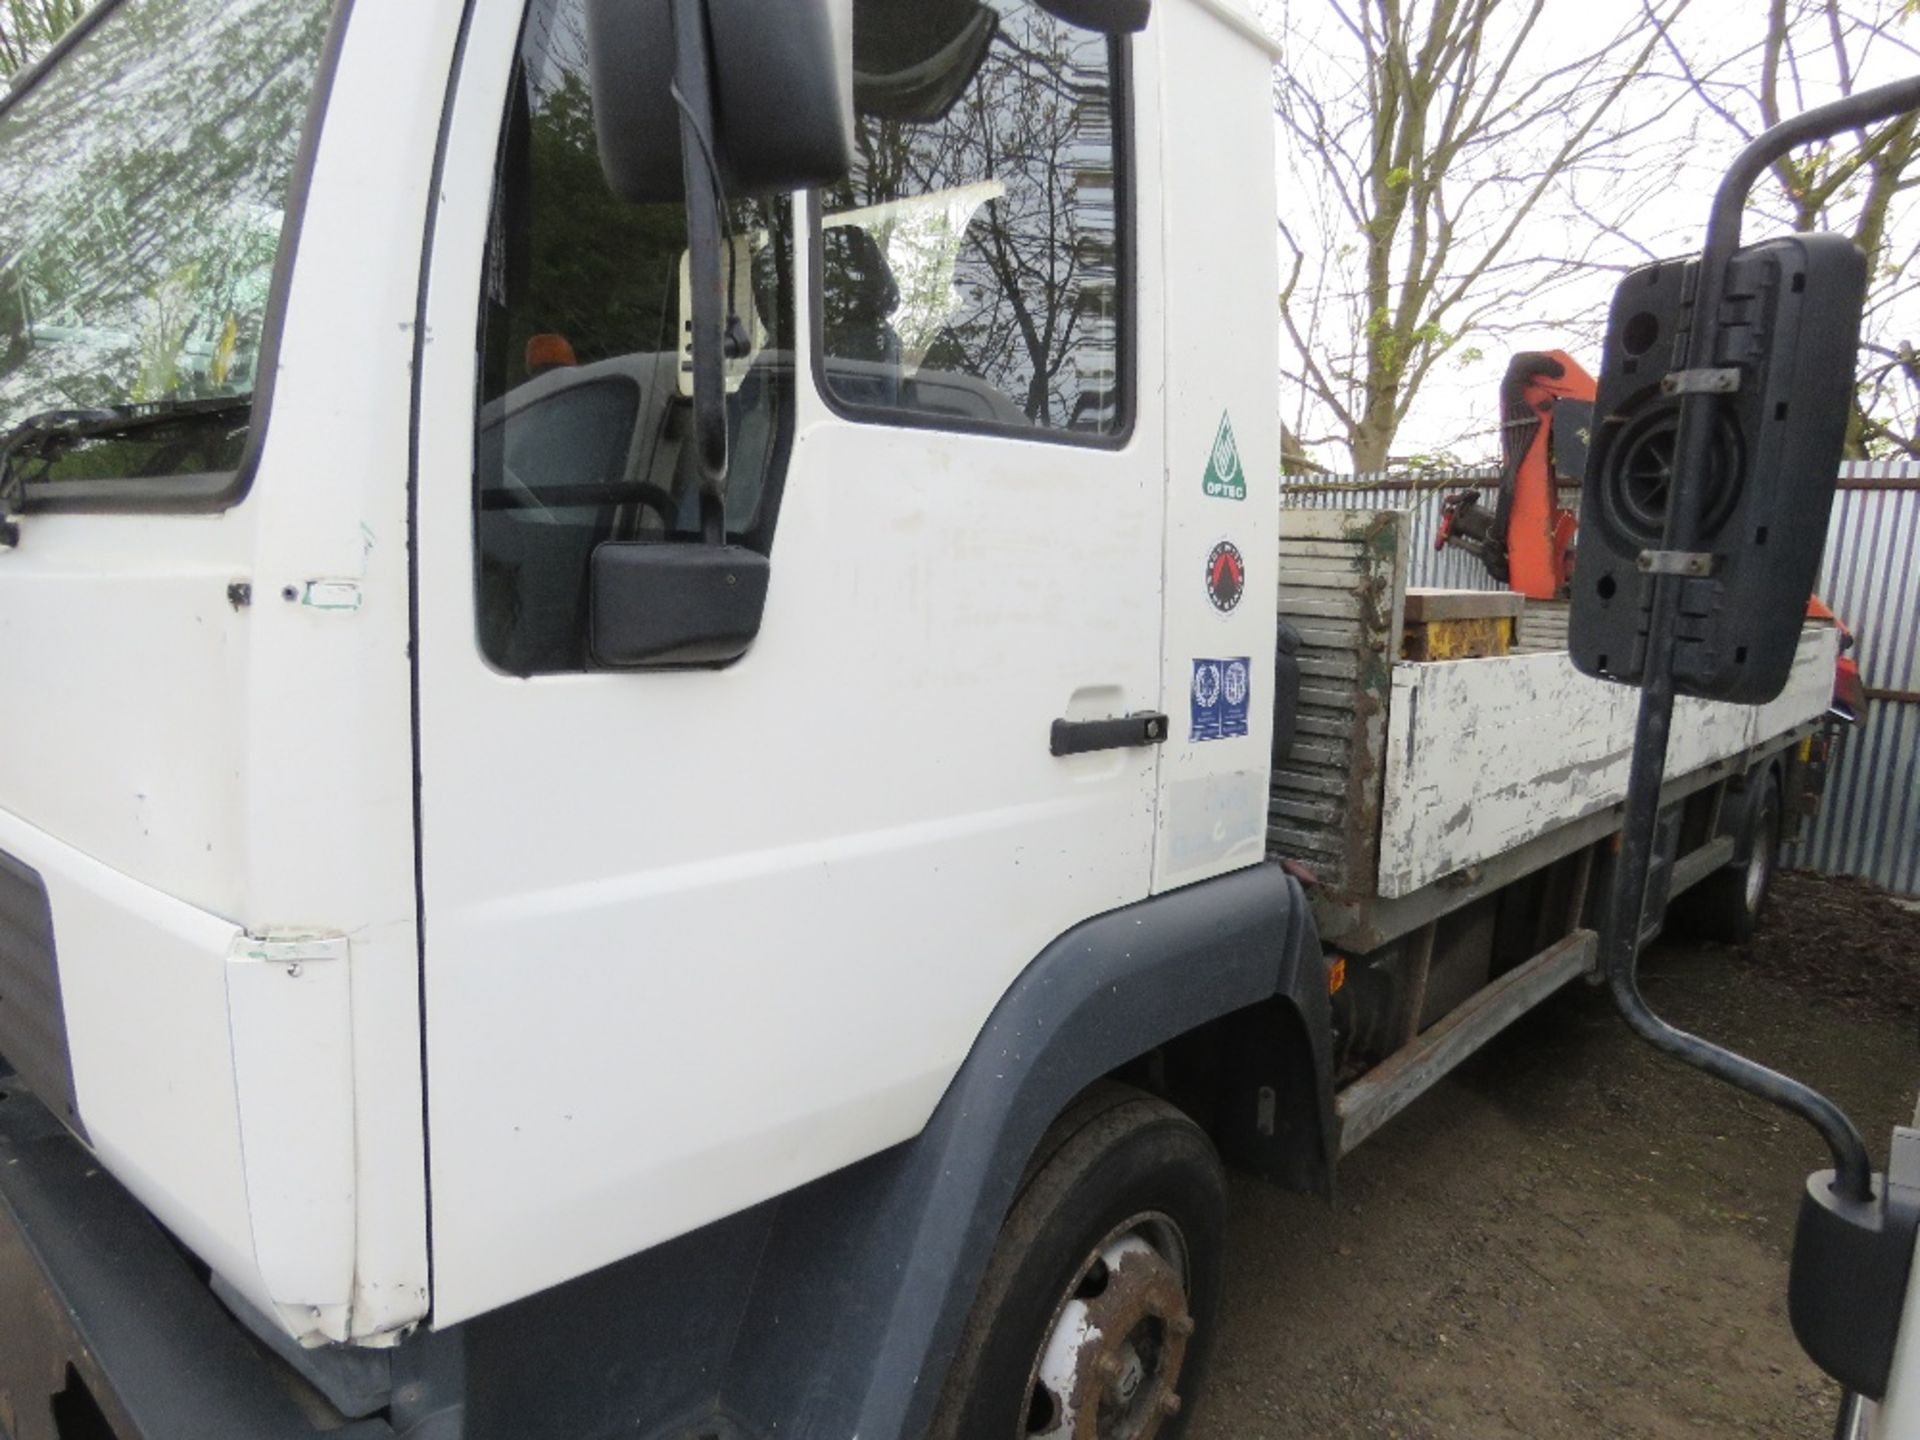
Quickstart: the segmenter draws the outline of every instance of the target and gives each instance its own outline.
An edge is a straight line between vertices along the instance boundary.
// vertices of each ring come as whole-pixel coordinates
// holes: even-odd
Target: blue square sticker
[[[1231,658],[1198,658],[1194,660],[1191,692],[1191,741],[1203,741],[1244,736],[1249,732],[1250,688],[1251,667],[1248,656]]]

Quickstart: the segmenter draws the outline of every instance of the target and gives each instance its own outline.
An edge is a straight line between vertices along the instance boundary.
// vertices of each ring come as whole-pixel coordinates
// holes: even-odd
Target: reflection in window
[[[582,669],[587,665],[587,599],[591,551],[610,538],[691,538],[699,534],[699,478],[691,425],[685,211],[678,205],[634,205],[612,194],[600,170],[587,77],[585,0],[535,0],[525,24],[502,143],[485,274],[475,487],[476,609],[481,650],[495,666],[520,675]],[[725,526],[735,539],[755,535],[791,399],[789,201],[763,200],[730,205],[731,239],[723,269],[750,346],[725,367],[731,455]]]
[[[331,7],[325,0],[123,0],[0,116],[0,434],[44,411],[244,398],[253,390],[294,159],[316,78]],[[243,402],[146,440],[87,446],[63,457],[45,478],[84,480],[233,469],[247,432]]]
[[[822,221],[824,382],[844,404],[932,415],[957,424],[1001,425],[1106,435],[1122,430],[1119,246],[1113,41],[1060,20],[1026,0],[856,1],[854,27],[858,159],[850,180],[826,192]]]

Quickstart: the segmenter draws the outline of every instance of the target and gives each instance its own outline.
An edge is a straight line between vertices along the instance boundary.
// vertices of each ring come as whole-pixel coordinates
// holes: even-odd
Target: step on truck
[[[1270,43],[1238,0],[104,0],[0,99],[0,1430],[10,1440],[920,1437],[1177,1437],[1219,1325],[1225,1163],[1327,1194],[1340,1156],[1506,1023],[1599,966],[1601,905],[1622,858],[1652,875],[1633,936],[1672,911],[1737,934],[1754,922],[1778,845],[1818,797],[1836,634],[1795,622],[1769,703],[1683,702],[1645,846],[1631,824],[1632,691],[1577,670],[1546,609],[1409,591],[1403,515],[1286,509],[1279,493]]]

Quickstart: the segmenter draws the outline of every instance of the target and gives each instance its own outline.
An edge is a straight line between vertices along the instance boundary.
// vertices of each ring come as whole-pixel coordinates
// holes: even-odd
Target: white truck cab
[[[1274,657],[1288,553],[1325,583],[1333,542],[1282,543],[1268,41],[1236,0],[863,0],[809,7],[852,38],[851,170],[828,185],[732,188],[719,205],[724,390],[701,390],[688,204],[632,202],[609,178],[605,113],[629,76],[614,37],[667,0],[106,0],[0,101],[0,976],[0,1434],[163,1439],[206,1436],[1171,1436],[1204,1354],[1219,1283],[1220,1152],[1292,1185],[1326,1189],[1342,1141],[1336,1091],[1431,1022],[1417,997],[1492,925],[1435,926],[1508,885],[1554,887],[1548,968],[1515,973],[1530,1004],[1591,957],[1584,905],[1618,799],[1598,783],[1500,840],[1500,879],[1424,889],[1350,948],[1353,969],[1391,978],[1339,999],[1349,958],[1323,949],[1302,868],[1274,838],[1274,767],[1316,682]],[[1823,706],[1831,639],[1809,632],[1811,691],[1707,753],[1678,787],[1699,880],[1778,843],[1760,794],[1798,799]],[[1394,670],[1398,644],[1319,632],[1334,682]],[[725,417],[724,501],[703,448],[702,414]],[[711,0],[714,50],[760,11]],[[681,119],[667,106],[656,144],[678,166]]]

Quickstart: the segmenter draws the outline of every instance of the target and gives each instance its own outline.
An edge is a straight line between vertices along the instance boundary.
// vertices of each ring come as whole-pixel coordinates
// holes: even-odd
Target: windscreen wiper
[[[252,410],[252,392],[231,395],[87,408],[54,408],[31,415],[0,434],[0,548],[18,544],[18,524],[12,519],[23,507],[27,483],[25,465],[32,460],[50,463],[76,442],[93,439],[115,439],[201,420],[229,418]]]

